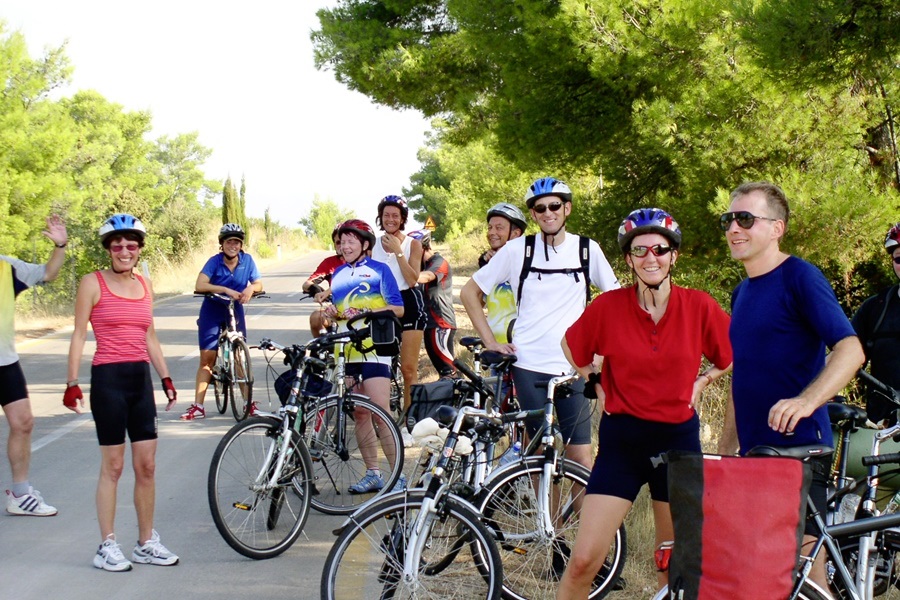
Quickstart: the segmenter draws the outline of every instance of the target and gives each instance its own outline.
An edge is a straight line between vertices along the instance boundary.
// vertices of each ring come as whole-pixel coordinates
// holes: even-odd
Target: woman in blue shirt
[[[345,321],[363,312],[390,310],[399,318],[404,314],[403,300],[395,278],[388,266],[370,258],[368,254],[375,242],[375,236],[371,227],[363,221],[354,219],[342,224],[339,229],[341,240],[341,252],[346,263],[335,270],[331,284],[332,304],[325,308],[326,315],[339,321]],[[390,357],[383,357],[370,353],[363,355],[351,347],[348,351],[345,375],[354,379],[362,377],[358,390],[384,409],[390,412]],[[371,423],[360,422],[356,426],[359,446],[368,470],[357,484],[351,485],[348,492],[356,494],[375,492],[384,487],[384,480],[377,465],[377,440]],[[381,443],[391,465],[394,461],[391,455],[398,451],[386,435]]]
[[[221,251],[209,259],[198,276],[194,291],[201,293],[217,293],[227,295],[235,300],[235,315],[238,329],[246,336],[246,327],[242,305],[249,301],[254,293],[264,290],[259,271],[252,257],[243,251],[244,231],[240,225],[228,222],[220,230],[218,237]],[[200,364],[196,376],[195,401],[181,417],[182,420],[193,420],[205,418],[204,400],[211,378],[217,355],[219,327],[229,318],[227,305],[221,300],[207,296],[203,301],[197,323],[200,352]],[[255,412],[255,403],[250,413]]]

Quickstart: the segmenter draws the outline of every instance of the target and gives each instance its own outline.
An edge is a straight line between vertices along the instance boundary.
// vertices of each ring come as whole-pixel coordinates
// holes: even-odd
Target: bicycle
[[[538,411],[523,414],[499,415],[464,405],[459,411],[451,408],[445,420],[452,423],[436,464],[426,479],[425,487],[391,493],[356,512],[336,531],[337,537],[324,565],[320,593],[323,600],[449,597],[494,599],[500,597],[502,588],[502,563],[492,534],[481,521],[475,506],[452,492],[452,466],[462,429],[472,417],[499,423],[536,415]]]
[[[554,400],[558,392],[569,393],[568,386],[579,377],[574,373],[550,379],[547,385],[547,399],[543,408],[536,411],[544,418],[541,427],[515,461],[492,472],[473,501],[484,521],[495,534],[504,567],[503,598],[520,600],[555,597],[557,583],[568,563],[580,522],[580,507],[591,472],[580,464],[565,458],[565,448],[554,414]],[[615,588],[624,565],[627,551],[624,523],[617,531],[604,564],[592,583],[589,598],[602,598]]]
[[[242,332],[238,330],[234,309],[234,299],[225,294],[195,292],[195,296],[215,298],[227,303],[229,319],[220,326],[218,338],[217,354],[211,377],[217,409],[220,414],[224,414],[230,403],[234,419],[239,422],[247,418],[252,409],[253,376],[252,365],[248,346]],[[252,298],[269,297],[263,292],[254,292]],[[235,392],[235,383],[241,397],[239,401]]]
[[[348,321],[348,331],[327,333],[304,345],[282,346],[268,339],[261,340],[259,347],[266,350],[283,352],[292,369],[291,395],[297,393],[302,410],[296,426],[306,442],[313,461],[313,508],[325,514],[336,515],[350,514],[364,504],[390,491],[396,484],[402,473],[404,458],[402,439],[399,428],[390,414],[367,397],[352,391],[355,384],[349,386],[345,374],[344,348],[348,344],[360,344],[369,337],[368,328],[355,329],[353,324],[370,316],[363,313]],[[372,460],[381,471],[385,485],[376,492],[357,494],[348,491],[365,473],[367,468],[373,466]],[[382,451],[364,460],[363,453],[366,448],[378,448],[380,444]],[[324,395],[318,393],[322,381],[331,382],[330,392]]]
[[[866,421],[865,411],[854,407],[839,406],[829,410],[833,419],[841,424],[841,435],[838,447],[836,488],[829,491],[828,508],[823,516],[808,499],[808,519],[812,520],[818,533],[815,543],[809,555],[800,557],[801,566],[789,600],[826,600],[834,597],[844,600],[869,600],[888,591],[890,585],[895,553],[900,552],[897,530],[900,525],[900,512],[879,513],[878,487],[880,478],[900,473],[900,453],[879,454],[881,445],[887,439],[900,437],[900,423],[876,432],[873,438],[871,454],[862,458],[862,463],[869,470],[866,477],[858,479],[846,478],[847,460],[845,452],[851,431]],[[754,448],[747,454],[792,456],[801,460],[820,450],[806,447],[788,448],[766,448]],[[809,579],[812,568],[824,547],[826,551],[826,568],[833,596]],[[841,498],[857,492],[862,487],[863,494],[853,519],[842,522],[837,517]],[[900,393],[860,369],[858,376],[900,408]],[[664,587],[653,599],[662,600],[670,597],[668,588]],[[878,466],[887,464],[896,465],[889,472],[881,473]]]

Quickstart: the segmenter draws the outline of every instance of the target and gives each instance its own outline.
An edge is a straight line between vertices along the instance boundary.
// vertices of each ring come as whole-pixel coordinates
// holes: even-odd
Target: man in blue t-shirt
[[[744,454],[757,445],[792,447],[817,444],[834,445],[826,405],[852,378],[864,360],[863,350],[829,283],[819,269],[808,262],[780,251],[780,241],[787,229],[789,209],[784,192],[776,185],[766,182],[743,183],[732,192],[729,211],[720,218],[732,258],[742,262],[748,275],[733,291],[730,335],[733,351],[732,397],[726,409],[725,424],[719,442],[719,453],[731,454],[738,450]],[[824,510],[829,461],[827,456],[813,460],[813,483],[810,493],[817,508]],[[817,561],[812,575],[820,584],[824,582],[824,561]],[[804,544],[815,539],[810,536],[815,531],[808,529]],[[826,346],[832,349],[826,365]]]

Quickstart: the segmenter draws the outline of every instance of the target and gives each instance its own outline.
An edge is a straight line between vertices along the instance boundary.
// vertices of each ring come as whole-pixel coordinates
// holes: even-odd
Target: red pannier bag
[[[669,492],[675,539],[669,570],[669,598],[688,600],[723,600],[731,598],[746,600],[776,600],[789,598],[796,577],[806,517],[807,496],[811,479],[811,466],[795,458],[772,456],[737,457],[670,451],[667,455]]]

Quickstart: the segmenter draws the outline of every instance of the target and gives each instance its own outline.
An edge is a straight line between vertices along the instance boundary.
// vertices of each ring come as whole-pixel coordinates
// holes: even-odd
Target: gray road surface
[[[174,410],[162,413],[165,403],[158,381],[159,433],[155,526],[165,546],[182,557],[179,565],[170,568],[136,564],[131,572],[112,573],[93,568],[91,561],[100,539],[94,500],[100,454],[90,413],[76,416],[61,405],[70,330],[19,345],[36,419],[30,480],[60,512],[52,518],[13,517],[5,513],[5,495],[0,514],[0,600],[62,599],[217,599],[318,598],[320,573],[333,539],[331,532],[342,520],[312,512],[303,535],[294,546],[278,558],[257,562],[237,554],[221,539],[210,516],[206,488],[210,458],[219,439],[234,423],[230,413],[218,416],[211,391],[207,397],[207,419],[195,422],[181,422],[178,417],[192,401],[198,354],[195,323],[201,300],[190,295],[161,300],[155,307],[155,324],[180,398]],[[311,301],[298,302],[300,284],[326,254],[318,253],[265,271],[263,278],[271,299],[256,300],[247,307],[249,337],[252,344],[265,335],[285,344],[308,340],[308,315],[315,305]],[[116,533],[125,554],[129,558],[138,532],[132,500],[133,476],[127,463],[119,488]],[[6,453],[7,425],[0,412],[0,490],[6,490],[11,478]],[[259,350],[252,351],[257,397],[265,401],[265,363]],[[88,381],[94,342],[88,342],[80,375],[81,381]]]

